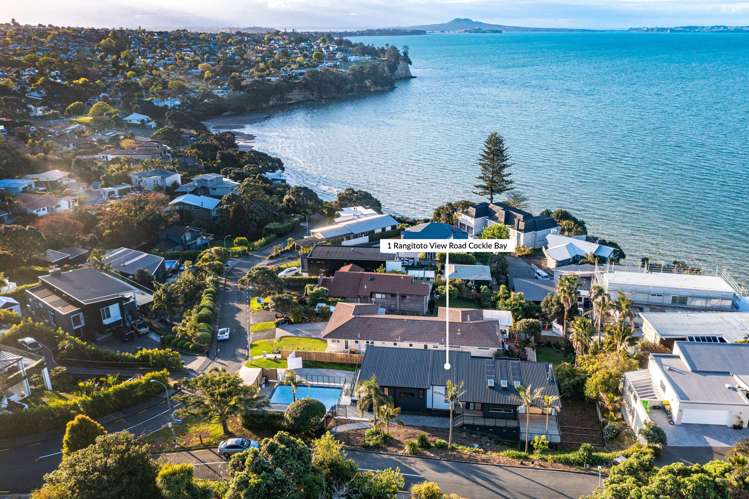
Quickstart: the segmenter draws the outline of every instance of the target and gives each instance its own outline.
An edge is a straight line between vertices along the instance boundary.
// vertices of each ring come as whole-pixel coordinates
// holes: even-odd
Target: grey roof
[[[72,270],[38,277],[44,284],[61,292],[84,304],[91,304],[129,294],[140,290],[108,274],[89,267],[84,267]]]
[[[178,172],[161,169],[153,169],[155,170],[150,170],[133,173],[132,176],[135,178],[148,178],[153,177],[168,178],[179,173]]]
[[[558,226],[557,222],[549,216],[545,215],[541,215],[535,216],[528,212],[511,206],[505,203],[500,202],[496,202],[491,204],[485,203],[479,203],[471,207],[463,212],[468,216],[474,218],[480,218],[485,217],[496,222],[507,225],[523,233],[550,229]]]
[[[552,234],[547,235],[547,244],[544,250],[544,254],[548,257],[558,262],[562,262],[584,257],[589,254],[593,254],[602,258],[607,259],[613,255],[615,249],[611,247],[592,242],[582,239]]]
[[[456,279],[472,281],[493,281],[491,274],[491,270],[489,266],[485,265],[455,264],[450,264],[448,267],[448,274],[451,279]]]
[[[609,291],[623,289],[630,289],[655,288],[717,293],[733,295],[736,291],[721,276],[696,275],[672,273],[662,273],[624,272],[617,271],[603,274],[604,287]]]
[[[15,365],[24,359],[22,357],[13,353],[2,350],[0,350],[0,372],[3,371],[11,366]]]
[[[88,253],[88,249],[72,247],[70,248],[61,248],[56,250],[52,249],[46,249],[45,258],[49,263],[58,263],[67,260],[73,260],[84,255],[84,254]]]
[[[369,379],[373,374],[377,379],[380,386],[427,389],[432,386],[445,386],[449,378],[455,383],[463,382],[465,391],[460,400],[464,402],[471,402],[520,406],[522,402],[515,387],[515,382],[525,386],[543,389],[544,394],[559,395],[553,367],[548,363],[478,357],[473,357],[467,352],[450,352],[451,370],[444,370],[445,354],[444,350],[431,350],[369,346],[366,350],[360,373],[359,380]],[[488,385],[490,378],[495,380],[493,388]],[[503,388],[501,383],[503,379],[507,380],[507,386]]]
[[[544,280],[532,278],[516,278],[512,280],[513,291],[522,292],[526,300],[536,302],[542,301],[546,295],[555,293],[555,282],[551,279],[546,279]]]
[[[446,223],[436,222],[425,222],[405,229],[402,234],[402,239],[467,239],[467,233],[464,231]]]
[[[749,313],[733,312],[654,312],[640,314],[644,323],[649,324],[661,338],[665,339],[674,337],[683,338],[690,336],[722,336],[728,342],[735,342],[749,337]]]
[[[107,252],[103,259],[103,263],[110,266],[114,271],[130,276],[134,276],[140,269],[144,269],[152,275],[156,273],[164,261],[163,257],[124,247],[121,247]]]
[[[377,262],[394,261],[398,258],[396,254],[389,254],[381,253],[379,248],[316,245],[306,257],[310,259],[353,261],[370,261]]]
[[[679,341],[675,343],[674,353],[680,354],[692,372],[718,372],[744,375],[749,373],[749,344],[722,344],[686,342]]]

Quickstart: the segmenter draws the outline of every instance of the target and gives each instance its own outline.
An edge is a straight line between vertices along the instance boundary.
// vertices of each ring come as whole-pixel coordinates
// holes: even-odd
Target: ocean
[[[399,82],[396,90],[332,102],[297,106],[274,112],[266,120],[232,118],[233,129],[255,135],[254,147],[284,159],[290,183],[309,185],[327,198],[346,186],[371,191],[389,212],[416,217],[428,217],[435,206],[450,200],[479,199],[472,193],[484,138],[493,130],[503,135],[513,158],[513,176],[517,189],[528,197],[530,210],[565,208],[586,221],[591,234],[620,242],[631,264],[648,255],[652,261],[685,260],[711,274],[722,268],[744,282],[749,281],[749,215],[749,34],[686,33],[582,32],[566,33],[507,33],[499,34],[433,34],[422,36],[356,38],[376,45],[408,46],[415,79]]]

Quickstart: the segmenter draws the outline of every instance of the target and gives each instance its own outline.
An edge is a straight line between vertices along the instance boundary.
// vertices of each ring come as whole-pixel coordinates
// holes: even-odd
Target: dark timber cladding
[[[378,248],[339,246],[315,245],[309,254],[301,256],[302,270],[312,275],[325,274],[331,274],[345,265],[354,264],[367,271],[373,271],[382,266],[388,261],[395,261],[398,255],[381,253]]]

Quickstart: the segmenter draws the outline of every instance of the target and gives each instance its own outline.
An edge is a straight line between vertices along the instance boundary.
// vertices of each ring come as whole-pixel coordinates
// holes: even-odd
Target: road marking
[[[55,456],[61,454],[61,450],[57,452],[45,455],[40,456],[37,458],[36,459],[37,462],[43,459]]]

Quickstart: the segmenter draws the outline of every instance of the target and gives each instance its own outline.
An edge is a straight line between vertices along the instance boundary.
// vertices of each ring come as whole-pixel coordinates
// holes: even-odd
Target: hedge
[[[148,373],[139,378],[129,380],[109,388],[100,390],[90,396],[82,396],[51,405],[33,407],[28,410],[0,415],[0,438],[7,438],[20,436],[57,429],[64,426],[78,414],[85,414],[95,419],[140,403],[158,394],[163,391],[163,387],[156,383],[151,383],[150,380],[155,379],[168,385],[168,374],[167,370],[163,370]]]
[[[240,421],[242,426],[248,430],[277,431],[285,429],[284,418],[284,414],[280,412],[273,412],[252,410],[254,411],[245,411],[240,414]]]

